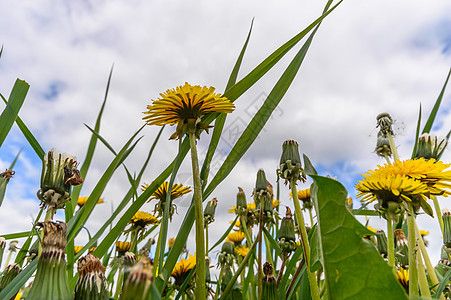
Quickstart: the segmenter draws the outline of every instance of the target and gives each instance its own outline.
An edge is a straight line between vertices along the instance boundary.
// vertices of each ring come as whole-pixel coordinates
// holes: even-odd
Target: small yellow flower
[[[78,206],[81,207],[85,204],[88,198],[89,197],[79,197],[77,203]],[[104,203],[104,202],[103,198],[99,198],[96,204]]]
[[[133,217],[130,221],[129,223],[135,226],[141,227],[143,228],[148,225],[155,225],[159,223],[159,219],[155,216],[149,213],[141,211],[138,211]]]
[[[299,190],[297,191],[298,199],[304,202],[310,202],[311,200],[310,190],[309,188],[304,190]],[[291,192],[290,195],[292,198]]]
[[[74,254],[76,254],[82,250],[83,248],[83,246],[74,246]],[[94,246],[89,249],[89,253],[91,253],[95,250],[95,246]]]
[[[374,228],[370,226],[366,226],[366,228],[374,233],[378,232],[377,231],[377,229],[374,229]]]
[[[251,203],[247,203],[247,210],[250,211],[254,210],[256,207],[255,201]],[[231,206],[231,209],[228,210],[228,214],[229,213],[235,214],[236,212],[237,207],[235,206]],[[273,203],[273,208],[277,207],[280,203],[280,201],[278,200],[274,200]]]
[[[273,199],[273,203],[272,204],[273,208],[275,208],[279,206],[280,205],[280,201],[277,199]]]
[[[175,280],[175,285],[178,286],[182,285],[189,273],[194,267],[196,264],[196,259],[195,255],[189,255],[188,259],[182,259],[178,262],[176,264],[171,274],[172,278],[173,276]]]
[[[13,299],[16,300],[20,300],[21,299],[23,294],[20,292],[18,293],[17,293],[15,298]]]
[[[170,240],[169,238],[168,245],[168,246],[170,250],[173,246],[175,242],[175,238],[171,238]]]
[[[396,277],[405,290],[408,291],[409,287],[409,271],[405,269],[402,267],[397,267],[396,270]]]
[[[160,94],[160,98],[153,100],[151,105],[147,105],[147,110],[143,119],[149,125],[177,125],[176,133],[171,136],[171,139],[176,138],[180,138],[188,132],[186,127],[195,126],[196,131],[196,136],[200,135],[200,131],[208,129],[208,125],[200,122],[200,118],[210,113],[220,112],[225,113],[231,113],[235,107],[227,98],[223,97],[219,94],[214,93],[215,88],[209,87],[193,86],[185,82],[185,85],[176,87],[175,89],[169,89],[165,92]]]
[[[419,230],[422,237],[427,236],[430,232],[425,230]]]
[[[248,203],[247,206],[248,211],[252,211],[256,209],[256,205],[255,202],[251,202],[253,203]]]
[[[245,245],[240,245],[234,248],[235,253],[236,253],[242,257],[245,257],[249,251],[249,248]]]
[[[133,243],[129,242],[116,241],[116,249],[119,253],[123,255],[124,254],[128,251],[129,251]]]
[[[231,233],[230,232],[227,236],[227,240],[225,241],[229,241],[232,242],[236,244],[240,244],[243,240],[245,237],[244,233],[240,231],[236,231]]]
[[[156,204],[153,212],[159,217],[163,216],[166,199],[169,186],[169,182],[164,182],[151,196],[148,201],[155,199],[159,201]],[[170,210],[169,215],[171,220],[174,213],[176,208],[172,201],[190,192],[191,191],[190,187],[186,187],[181,184],[173,184],[171,189],[170,204]],[[147,189],[149,185],[143,183],[142,188],[143,191]]]

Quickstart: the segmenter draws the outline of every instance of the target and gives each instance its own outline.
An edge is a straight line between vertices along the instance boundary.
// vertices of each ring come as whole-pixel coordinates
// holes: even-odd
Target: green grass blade
[[[443,278],[443,279],[440,283],[437,289],[436,293],[434,297],[434,299],[440,299],[440,295],[441,296],[444,289],[448,283],[451,276],[451,269],[447,271],[447,272]]]
[[[15,233],[0,235],[0,236],[5,238],[6,240],[22,238],[30,236],[31,232],[29,231],[26,231],[22,232]]]
[[[420,103],[419,114],[418,120],[417,124],[416,133],[415,141],[412,153],[412,157],[410,158],[414,159],[416,155],[417,151],[419,135],[421,123],[421,118],[422,110],[421,105]]]
[[[68,224],[68,242],[74,239],[75,237],[85,224],[88,218],[95,206],[102,193],[113,174],[117,168],[122,163],[133,148],[136,144],[132,145],[129,150],[128,148],[138,133],[145,127],[143,125],[126,143],[118,154],[113,160],[97,184],[88,198],[85,204],[71,220]]]
[[[22,106],[29,89],[29,84],[22,80],[17,79],[14,85],[12,90],[7,104],[5,108],[0,116],[0,148],[3,143],[11,128],[17,116],[19,111]]]
[[[266,228],[263,228],[263,231],[265,235],[269,241],[271,246],[275,251],[277,256],[280,257],[281,255],[281,250],[279,246],[272,236]]]
[[[85,179],[86,176],[93,157],[97,142],[98,135],[92,134],[91,138],[85,158],[82,165],[80,169],[81,178]],[[99,132],[100,128],[101,120],[106,103],[108,96],[109,89],[114,65],[113,65],[110,70],[103,102],[100,110],[97,117],[96,123],[94,128],[95,132]],[[71,194],[72,198],[71,202],[74,209],[76,205],[83,185],[81,185],[75,186]]]
[[[36,139],[31,132],[20,118],[18,115],[16,118],[16,123],[26,139],[37,155],[42,161],[43,158],[45,153],[44,151]],[[7,100],[5,98],[1,93],[0,96],[5,104],[7,104]]]
[[[269,94],[263,105],[260,108],[241,135],[231,150],[229,154],[212,180],[205,190],[204,197],[207,197],[215,189],[217,185],[225,179],[253,143],[270,117],[272,113],[279,103],[291,84],[301,65],[312,41],[316,29],[315,29],[293,59],[276,84]]]
[[[209,170],[211,161],[215,152],[221,136],[224,126],[227,114],[220,114],[216,120],[214,128],[207,153],[204,160],[200,175],[201,177],[203,188],[205,187],[208,179]],[[242,63],[243,58],[249,41],[253,26],[253,20],[252,20],[250,29],[248,35],[233,69],[226,86],[226,90],[227,90],[236,83],[237,76]]]
[[[77,255],[74,256],[76,261],[82,254],[96,243],[106,229],[126,206],[132,197],[135,193],[134,187],[132,186],[124,197],[119,205],[110,217],[98,231],[82,249]],[[150,149],[147,157],[136,180],[137,185],[140,182],[142,175],[148,164],[155,148],[159,140],[164,127],[164,125],[159,132],[152,145]],[[111,244],[106,248],[108,249],[121,233],[119,230],[119,235],[115,236],[110,236],[110,241],[106,241],[105,245],[106,244]]]
[[[226,239],[227,236],[231,231],[235,225],[236,222],[238,218],[238,215],[226,231],[220,238],[208,251],[209,252],[210,252],[222,242]]]
[[[447,76],[447,77],[440,93],[437,100],[436,101],[427,121],[423,129],[422,133],[429,133],[432,128],[434,121],[441,103],[447,84],[451,74],[451,67],[450,69]]]
[[[6,188],[8,183],[8,179],[2,177],[1,179],[0,177],[0,206],[2,205],[6,192]],[[22,148],[18,153],[9,167],[8,170],[13,170],[14,167],[22,150]]]
[[[275,65],[280,59],[318,24],[339,5],[343,1],[341,0],[334,6],[318,18],[303,30],[280,47],[270,55],[247,75],[236,84],[226,91],[223,96],[224,96],[233,101],[238,98],[253,85]]]
[[[33,229],[31,230],[29,235],[27,239],[23,245],[20,249],[16,257],[15,262],[16,263],[20,264],[21,268],[23,264],[23,263],[32,241],[33,236],[37,234],[37,229],[36,231],[35,225],[39,220],[45,208],[41,208],[38,214],[33,222]]]
[[[0,293],[0,299],[11,299],[27,281],[32,275],[36,269],[37,265],[38,259],[34,259],[31,263],[14,278]]]

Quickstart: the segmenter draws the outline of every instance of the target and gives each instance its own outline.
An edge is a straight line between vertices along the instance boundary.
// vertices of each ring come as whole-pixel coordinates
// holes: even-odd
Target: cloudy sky
[[[5,47],[0,62],[0,92],[7,97],[17,76],[32,85],[20,115],[46,151],[54,146],[61,151],[74,154],[82,163],[91,134],[83,123],[93,126],[104,96],[108,74],[113,63],[114,68],[108,100],[100,132],[115,149],[119,149],[143,123],[141,119],[147,104],[161,92],[186,82],[216,87],[218,92],[223,92],[228,78],[254,18],[254,27],[239,77],[243,77],[278,47],[303,29],[321,14],[325,1],[88,1],[0,1],[0,43]],[[369,1],[345,0],[323,23],[314,40],[299,72],[281,103],[259,137],[230,175],[211,196],[219,199],[217,225],[222,230],[233,216],[224,213],[234,203],[238,185],[244,188],[249,201],[257,170],[264,167],[269,180],[273,183],[283,141],[291,137],[300,143],[301,151],[308,155],[321,174],[335,177],[346,186],[351,197],[355,196],[354,185],[362,173],[384,162],[373,153],[377,135],[375,117],[382,112],[389,112],[395,120],[396,140],[401,157],[408,158],[411,152],[420,103],[425,120],[440,92],[451,64],[451,2],[444,0],[418,1]],[[8,187],[6,198],[0,210],[0,234],[29,230],[32,216],[36,215],[39,202],[34,194],[39,188],[41,164],[15,125],[0,151],[0,169],[7,168],[19,150],[24,149],[15,168],[16,175]],[[236,102],[237,109],[228,119],[212,169],[213,175],[230,147],[269,93],[295,53],[297,47]],[[130,187],[125,173],[119,169],[103,194],[106,203],[96,208],[88,226],[94,234]],[[170,163],[176,153],[178,143],[166,140],[175,128],[166,128],[142,181],[149,183]],[[112,154],[99,143],[81,194],[88,195],[113,158]],[[126,162],[130,170],[138,171],[159,129],[155,126],[143,129],[144,137]],[[451,127],[451,95],[447,91],[433,132],[444,137]],[[434,260],[438,259],[441,235],[436,220],[420,216],[420,228],[430,230],[431,253]],[[170,229],[172,237],[177,230],[191,198],[179,199],[178,213]],[[187,158],[178,177],[179,182],[189,185],[190,162]],[[282,187],[281,204],[291,206],[287,188]],[[205,150],[210,137],[204,134],[199,143],[200,154]],[[372,227],[384,227],[383,222],[375,218],[370,220]],[[214,231],[209,236],[215,241],[223,231]],[[448,150],[443,157],[444,162],[451,162],[451,155]],[[87,238],[81,234],[76,243],[83,244]],[[142,209],[150,211],[155,203],[149,203]],[[193,242],[191,238],[187,247],[194,251]],[[451,206],[442,200],[442,208]]]

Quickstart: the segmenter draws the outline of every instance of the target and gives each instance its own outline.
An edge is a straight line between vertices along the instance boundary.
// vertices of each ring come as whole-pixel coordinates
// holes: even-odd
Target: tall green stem
[[[293,200],[295,209],[295,213],[298,223],[300,229],[301,237],[301,242],[303,247],[305,258],[305,262],[306,264],[308,277],[311,291],[312,299],[316,300],[320,299],[318,288],[316,281],[315,274],[310,271],[310,250],[307,233],[301,209],[300,203],[298,197],[293,196]],[[291,179],[290,184],[292,195],[297,195],[296,181]]]
[[[387,246],[388,258],[388,262],[389,266],[393,267],[395,266],[394,247],[394,237],[393,224],[393,220],[389,218],[387,221]]]
[[[155,252],[154,261],[154,262],[158,262],[159,260],[160,254],[161,240],[162,232],[161,227],[159,233],[159,238],[158,238]],[[154,267],[153,270],[153,274],[155,278],[157,274],[157,271],[158,269],[161,273],[162,268],[158,268]]]
[[[391,134],[392,133],[387,133],[387,138],[388,136],[390,146],[394,160],[399,160],[399,156],[397,150],[393,137]]]
[[[442,214],[438,200],[437,196],[433,195],[432,196],[433,201],[434,205],[434,206],[436,213],[440,226],[442,234],[443,236],[444,232],[444,224],[442,216]]]
[[[421,252],[418,252],[417,254],[418,262],[419,280],[419,284],[421,292],[421,296],[424,298],[430,299],[431,297],[429,286],[424,267],[423,261],[421,256]]]
[[[196,138],[194,132],[190,132],[189,135],[191,155],[193,176],[194,205],[196,225],[196,287],[195,291],[196,299],[206,299],[206,281],[205,258],[205,250],[204,227],[204,220],[202,194],[202,189],[199,168],[198,158],[196,144]]]
[[[418,277],[417,256],[416,254],[417,250],[416,243],[415,224],[414,211],[413,207],[411,203],[409,203],[409,211],[407,212],[408,234],[408,245],[409,267],[409,296],[415,300],[418,295]]]
[[[262,262],[262,238],[263,218],[263,199],[260,199],[259,229],[258,236],[258,244],[259,242],[258,249],[258,259],[257,257],[258,265],[258,299],[261,300],[262,298],[263,277]]]

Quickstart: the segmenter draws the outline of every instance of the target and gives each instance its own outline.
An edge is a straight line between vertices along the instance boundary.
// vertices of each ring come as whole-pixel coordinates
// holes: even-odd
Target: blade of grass
[[[32,275],[36,269],[37,265],[38,259],[35,259],[10,282],[0,293],[0,299],[11,299],[27,281]]]
[[[130,152],[134,147],[139,140],[133,145],[128,149],[129,146],[138,133],[145,127],[143,125],[126,143],[118,154],[111,163],[89,196],[86,202],[76,215],[72,218],[68,224],[68,242],[75,238],[78,233],[85,224],[88,218],[95,206],[102,193],[113,174],[117,168],[125,159]]]
[[[3,177],[2,179],[2,183],[0,183],[0,186],[2,186],[2,188],[0,188],[0,206],[2,205],[4,198],[4,197],[6,193],[6,189],[8,181],[5,181]],[[22,150],[22,148],[18,153],[9,167],[8,170],[13,170],[14,167],[16,162],[17,162],[18,158],[19,157]]]
[[[17,116],[19,111],[23,104],[29,89],[29,84],[22,80],[17,79],[14,85],[7,103],[5,108],[0,116],[0,147],[1,147],[13,124]]]
[[[44,151],[36,139],[31,132],[20,118],[18,115],[16,118],[16,123],[29,143],[37,155],[42,161],[43,158],[45,153]],[[0,94],[0,96],[5,104],[9,103],[8,102],[2,94]]]
[[[127,193],[117,208],[110,217],[98,231],[82,249],[77,255],[74,256],[76,261],[82,254],[96,243],[106,229],[113,221],[128,203],[132,197],[135,192],[133,185]],[[136,180],[137,183],[139,183],[141,179],[142,175],[148,164],[159,139],[164,128],[164,125],[159,132],[152,145],[150,149],[147,157]],[[118,235],[113,240],[110,245],[117,239]]]
[[[210,252],[216,247],[223,241],[225,240],[227,236],[233,228],[234,227],[236,222],[238,218],[238,215],[226,231],[216,243],[210,248],[208,252]]]
[[[444,289],[448,283],[451,276],[451,269],[447,271],[447,272],[443,278],[443,279],[439,285],[435,295],[434,298],[435,299],[440,299],[440,295],[441,296]]]
[[[200,176],[202,181],[202,188],[204,189],[206,185],[208,178],[210,166],[211,161],[215,152],[221,136],[224,126],[227,114],[220,114],[218,118],[216,119],[214,128],[207,153],[202,167]],[[236,82],[239,70],[241,66],[244,55],[249,41],[253,26],[253,19],[245,42],[233,69],[226,86],[226,90],[232,87]]]
[[[263,231],[265,235],[269,241],[271,245],[271,246],[275,251],[277,256],[280,257],[281,255],[281,250],[278,244],[277,243],[266,228],[263,227]]]
[[[421,116],[422,110],[421,105],[420,103],[419,114],[418,120],[417,124],[416,133],[415,141],[412,153],[412,157],[410,158],[414,159],[416,155],[417,152],[418,142],[419,135],[421,123]]]
[[[6,239],[7,240],[13,239],[17,239],[26,237],[30,236],[31,232],[29,231],[24,231],[26,232],[21,232],[8,234],[0,235],[2,237]]]
[[[98,136],[94,134],[92,134],[91,138],[85,158],[82,165],[80,169],[81,178],[85,179],[90,165],[93,157],[97,142]],[[114,65],[112,65],[110,71],[108,79],[103,103],[97,117],[96,123],[94,128],[95,132],[99,132],[100,128],[101,120],[106,103],[108,96],[112,75]],[[74,209],[75,207],[83,184],[75,187],[72,192],[72,198],[71,202]]]
[[[450,69],[444,84],[431,112],[425,125],[423,129],[422,133],[429,133],[432,128],[434,121],[441,103],[447,84],[451,74],[451,67]]]

